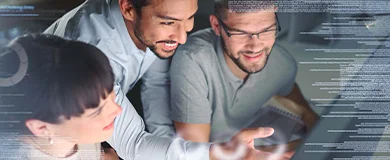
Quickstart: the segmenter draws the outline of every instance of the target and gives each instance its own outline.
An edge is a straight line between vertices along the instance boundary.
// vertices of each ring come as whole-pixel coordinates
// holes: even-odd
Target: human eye
[[[276,30],[277,29],[269,29],[264,31],[260,34],[265,35],[270,35],[275,34]]]
[[[102,111],[102,108],[100,108],[90,117],[93,118],[99,116]]]
[[[271,27],[273,28],[266,29],[264,32],[274,31],[277,30],[275,27]]]
[[[248,33],[244,32],[234,31],[229,32],[231,33],[231,35],[243,36],[250,35]]]
[[[102,110],[102,108],[101,108],[97,111],[96,116],[100,114]]]
[[[94,113],[89,114],[88,117],[93,118],[94,118],[100,115],[102,111],[103,107],[100,107],[96,109],[92,112]]]
[[[175,23],[173,22],[160,22],[161,25],[169,25],[167,26],[172,25]]]

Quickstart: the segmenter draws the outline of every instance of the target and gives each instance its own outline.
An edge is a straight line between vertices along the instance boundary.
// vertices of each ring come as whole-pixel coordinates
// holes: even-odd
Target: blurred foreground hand
[[[275,154],[254,149],[254,139],[259,138],[265,138],[270,136],[274,133],[274,129],[265,127],[263,128],[259,128],[243,129],[233,137],[229,142],[216,144],[212,144],[210,148],[210,160],[289,160],[291,156],[280,154]]]

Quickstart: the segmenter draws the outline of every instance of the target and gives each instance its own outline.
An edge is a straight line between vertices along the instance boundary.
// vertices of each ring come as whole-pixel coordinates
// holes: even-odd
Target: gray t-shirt
[[[208,28],[203,30],[198,31],[191,35],[186,43],[178,48],[173,58],[170,70],[171,82],[171,97],[172,119],[179,122],[197,124],[211,124],[211,128],[210,141],[227,141],[239,130],[248,126],[250,121],[256,119],[256,115],[260,115],[258,112],[265,102],[274,95],[278,95],[285,96],[291,93],[295,80],[297,69],[296,63],[292,56],[283,48],[276,43],[273,48],[267,63],[264,69],[257,73],[249,75],[246,81],[240,79],[234,75],[228,67],[224,58],[221,43],[220,37],[216,35],[212,29]]]

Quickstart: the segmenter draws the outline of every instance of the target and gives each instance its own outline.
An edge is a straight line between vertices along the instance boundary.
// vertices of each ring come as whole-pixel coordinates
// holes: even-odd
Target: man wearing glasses
[[[122,107],[122,113],[115,118],[113,135],[107,140],[121,158],[128,160],[166,160],[221,159],[219,153],[226,153],[237,148],[245,151],[234,159],[251,159],[262,159],[266,156],[243,144],[247,144],[255,138],[266,137],[272,135],[274,131],[272,128],[246,129],[240,132],[227,143],[217,144],[188,142],[178,137],[158,137],[173,135],[174,133],[169,114],[169,91],[168,60],[162,59],[172,57],[178,45],[186,42],[187,34],[193,27],[194,15],[198,8],[197,0],[88,0],[59,19],[47,29],[44,33],[84,42],[96,46],[108,57],[112,69],[115,75],[114,90],[116,94],[115,102]],[[145,125],[126,96],[126,92],[133,88],[136,82],[142,78],[143,85],[141,95],[145,113],[146,123],[151,134],[144,131]]]
[[[171,95],[172,117],[177,133],[185,139],[198,142],[221,141],[228,139],[240,129],[248,127],[248,123],[258,115],[259,108],[274,95],[278,95],[290,100],[299,105],[302,114],[302,118],[308,129],[312,128],[318,118],[303,97],[295,81],[297,66],[292,56],[284,49],[275,42],[277,36],[281,29],[275,12],[276,8],[270,1],[250,1],[261,3],[258,8],[245,11],[242,7],[238,10],[231,5],[233,0],[222,0],[215,3],[215,15],[210,16],[211,27],[197,32],[188,37],[187,43],[179,47],[172,61],[170,70],[171,82]]]

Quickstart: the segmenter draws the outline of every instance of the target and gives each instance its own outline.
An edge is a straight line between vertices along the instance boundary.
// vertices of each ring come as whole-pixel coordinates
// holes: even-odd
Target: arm
[[[281,105],[291,112],[297,115],[300,115],[306,125],[307,129],[310,130],[315,124],[318,118],[316,114],[309,106],[300,92],[298,87],[295,83],[294,85],[291,92],[291,93],[285,96],[274,96],[273,98]],[[290,157],[295,153],[295,149],[300,145],[303,140],[302,139],[298,139],[293,141],[292,141],[285,144],[281,144],[268,146],[257,146],[256,149],[266,152],[273,153],[277,152],[280,148],[284,148],[285,150],[283,154],[285,156]]]
[[[144,131],[145,127],[142,120],[122,91],[119,85],[115,84],[114,89],[116,93],[116,101],[123,109],[122,113],[116,117],[114,124],[114,131],[112,136],[107,141],[116,151],[119,156],[124,159],[141,160],[146,160],[150,159],[157,160],[182,160],[184,155],[186,160],[204,159],[208,160],[209,152],[209,148],[210,144],[206,143],[195,143],[187,142],[182,139],[178,138],[173,139],[154,136]]]
[[[198,63],[194,60],[190,56],[179,49],[173,59],[170,70],[171,80],[171,96],[172,118],[175,123],[176,132],[183,138],[189,141],[200,142],[209,142],[210,133],[211,129],[210,125],[211,121],[211,105],[208,98],[208,86],[206,80],[205,74]]]
[[[319,117],[313,110],[307,102],[303,96],[297,84],[295,83],[291,92],[289,95],[285,96],[286,98],[291,100],[296,103],[297,103],[297,105],[301,111],[301,115],[304,122],[307,126],[307,129],[310,130],[316,123],[319,118]]]
[[[283,49],[286,54],[285,55],[289,55],[287,59],[289,59],[284,63],[285,65],[283,68],[285,81],[277,94],[278,95],[286,98],[294,102],[294,104],[290,105],[286,105],[284,106],[289,106],[292,108],[288,108],[294,111],[297,111],[307,126],[307,129],[310,130],[314,126],[316,122],[319,118],[318,116],[313,110],[307,102],[301,92],[298,86],[295,81],[297,73],[298,68],[297,64],[294,59],[290,54],[288,54],[288,51],[281,47],[282,51]]]
[[[169,60],[162,60],[156,57],[156,59],[146,72],[142,77],[141,92],[141,97],[144,114],[144,118],[148,131],[153,134],[159,136],[166,136],[171,137],[175,134],[170,112],[170,95],[169,88],[170,90],[169,73]]]
[[[144,131],[144,126],[142,120],[123,93],[118,85],[115,85],[114,90],[117,94],[116,101],[123,109],[121,114],[116,117],[114,124],[114,131],[112,136],[107,141],[116,151],[119,156],[120,157],[127,160],[188,160],[224,160],[223,156],[235,155],[239,159],[244,159],[243,156],[255,160],[264,160],[269,159],[268,155],[256,155],[254,149],[244,146],[244,152],[236,153],[237,149],[242,145],[253,143],[253,138],[262,138],[270,136],[273,132],[273,130],[261,128],[259,129],[248,129],[240,132],[235,136],[229,142],[217,144],[188,142],[180,138],[167,138],[154,136]],[[222,155],[218,153],[225,153]]]
[[[179,136],[188,141],[197,142],[209,142],[210,130],[211,130],[210,125],[211,124],[193,124],[177,122],[176,121],[174,122],[176,130]]]

